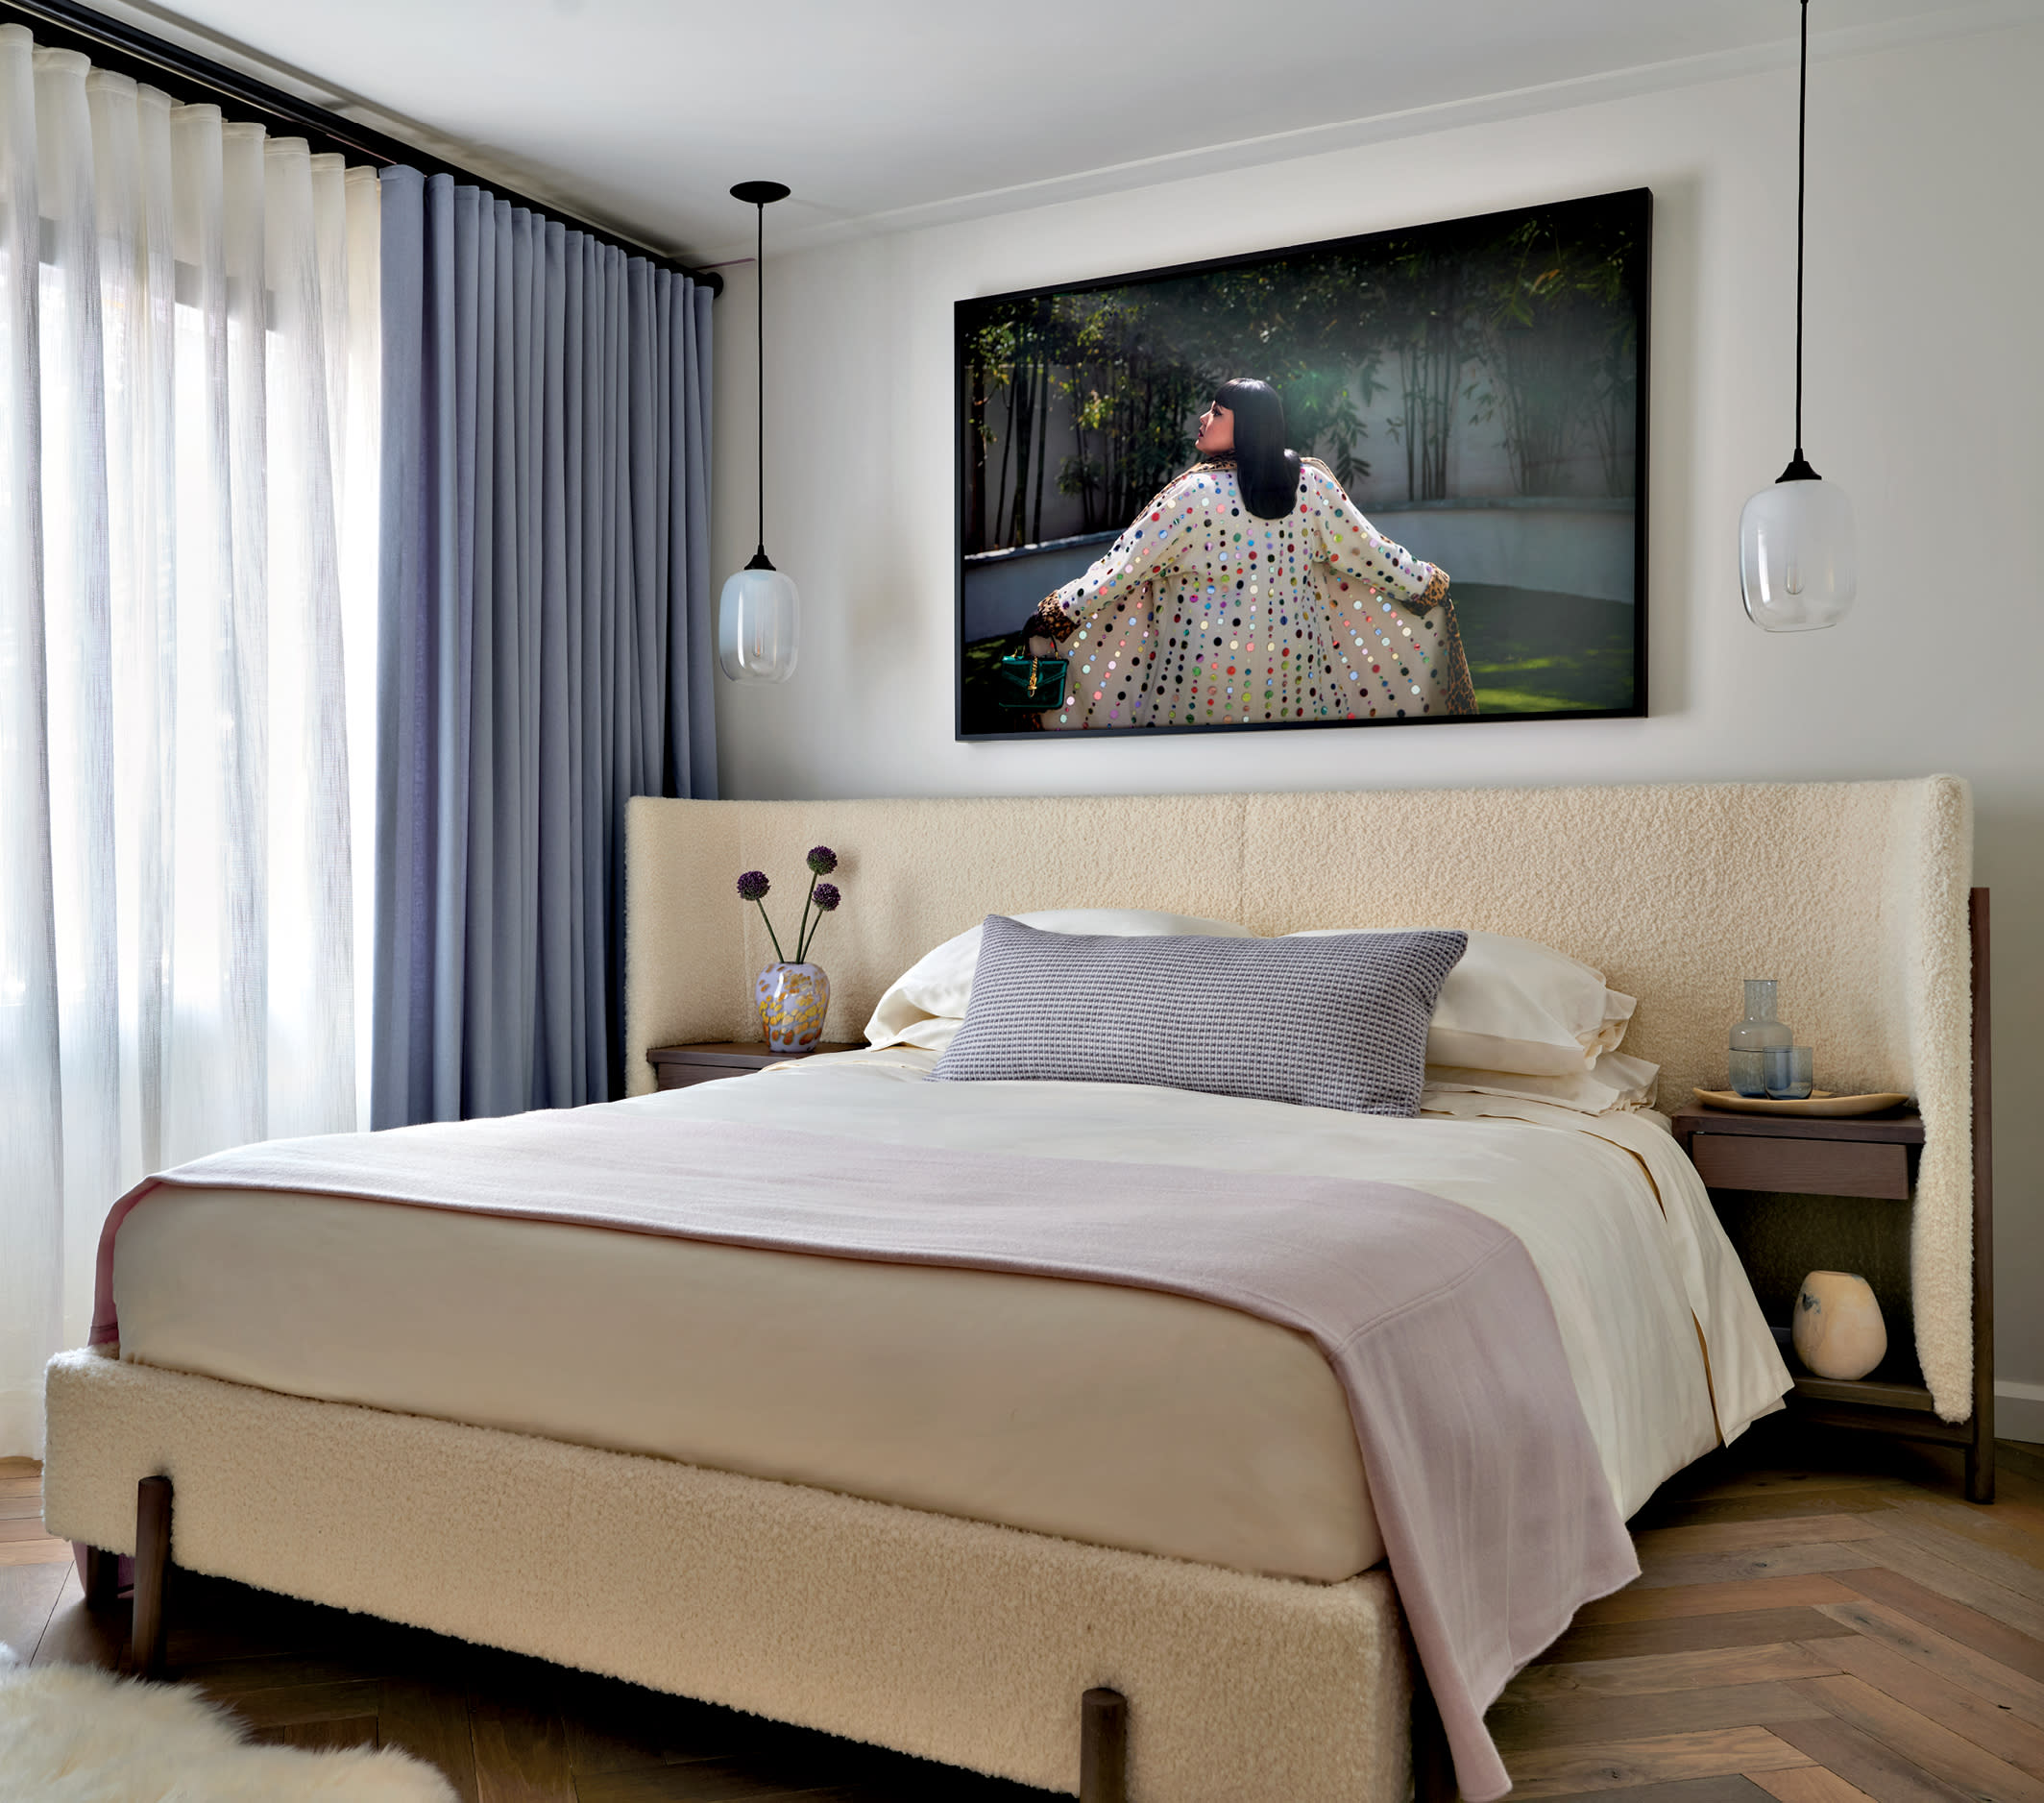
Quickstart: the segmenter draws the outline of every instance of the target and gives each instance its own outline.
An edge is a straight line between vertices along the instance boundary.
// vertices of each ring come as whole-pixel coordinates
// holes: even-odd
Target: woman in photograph
[[[1028,625],[1032,648],[1070,659],[1062,705],[1038,717],[1046,729],[1209,726],[1435,718],[1477,712],[1448,595],[1448,573],[1376,534],[1325,464],[1288,449],[1282,402],[1267,382],[1236,378],[1223,384],[1199,424],[1198,462],[1162,491],[1086,573],[1043,600]]]

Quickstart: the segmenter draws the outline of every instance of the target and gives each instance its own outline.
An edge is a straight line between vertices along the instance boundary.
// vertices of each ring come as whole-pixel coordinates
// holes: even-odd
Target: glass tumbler
[[[1771,1048],[1760,1054],[1764,1065],[1765,1093],[1771,1099],[1806,1099],[1812,1094],[1813,1085],[1813,1048],[1807,1046],[1793,1046],[1787,1048]]]

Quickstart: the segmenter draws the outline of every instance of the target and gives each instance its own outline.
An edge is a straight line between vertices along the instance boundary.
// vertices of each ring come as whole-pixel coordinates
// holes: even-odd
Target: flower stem
[[[797,962],[804,962],[808,943],[811,934],[809,919],[814,893],[817,880],[816,874],[813,872],[808,892],[806,896],[797,939]],[[820,924],[820,911],[817,915],[817,924]]]
[[[783,950],[765,909],[763,900],[755,903],[759,909],[775,949],[778,962],[787,962]]]

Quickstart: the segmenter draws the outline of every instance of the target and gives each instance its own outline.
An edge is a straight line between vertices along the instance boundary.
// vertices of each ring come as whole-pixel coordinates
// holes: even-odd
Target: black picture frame
[[[1648,714],[1648,518],[1652,190],[1644,186],[1400,228],[961,300],[954,305],[954,738],[964,743],[1060,739],[1096,741],[1148,736],[1337,729],[1350,727],[1473,725],[1493,721],[1639,719]],[[968,347],[972,334],[1002,308],[1052,305],[1059,299],[1322,258],[1389,256],[1405,247],[1502,242],[1522,228],[1581,231],[1593,223],[1630,233],[1619,291],[1628,301],[1632,354],[1629,457],[1632,521],[1629,693],[1623,705],[1544,707],[1534,710],[1386,719],[1331,719],[1125,726],[1086,730],[994,729],[985,700],[968,698],[968,646],[988,646],[986,634],[968,639],[968,446],[974,426]],[[1103,550],[1117,533],[1109,529],[1091,535]],[[1024,543],[1017,550],[1032,553],[1047,548]],[[1036,491],[1044,487],[1039,460]],[[1079,546],[1078,538],[1053,543]]]

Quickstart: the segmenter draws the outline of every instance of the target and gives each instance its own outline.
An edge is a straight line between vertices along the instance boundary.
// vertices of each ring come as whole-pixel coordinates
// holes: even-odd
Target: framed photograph
[[[1651,192],[1642,189],[957,304],[958,737],[970,740],[1061,732],[1201,732],[1625,717],[1646,713],[1645,472]]]

